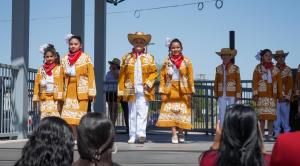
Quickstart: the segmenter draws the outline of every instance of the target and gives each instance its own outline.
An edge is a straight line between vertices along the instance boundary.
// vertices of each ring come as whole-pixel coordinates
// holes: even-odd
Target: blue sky
[[[240,66],[242,79],[251,79],[253,69],[258,62],[254,57],[259,49],[269,48],[274,51],[277,49],[282,49],[290,52],[286,63],[293,68],[297,67],[300,62],[299,56],[300,52],[299,42],[300,40],[300,1],[294,0],[224,0],[223,8],[219,9],[215,8],[214,3],[206,3],[202,11],[197,11],[197,5],[148,11],[142,12],[140,18],[135,18],[133,13],[111,14],[107,14],[107,61],[115,57],[119,58],[131,49],[127,39],[128,32],[142,31],[152,34],[152,41],[154,45],[150,46],[149,50],[155,57],[157,63],[161,63],[168,53],[164,43],[166,37],[178,38],[182,41],[184,49],[184,54],[193,61],[195,74],[207,74],[207,79],[213,79],[216,66],[221,63],[220,59],[214,52],[219,50],[223,47],[228,47],[229,43],[229,31],[232,30],[236,31],[236,46],[238,53],[236,60],[236,64]],[[64,40],[65,35],[70,32],[70,26],[71,0],[30,0],[30,15],[31,19],[30,28],[29,63],[30,67],[36,68],[42,64],[42,56],[39,52],[39,46],[44,43],[50,42],[54,44],[59,52],[64,55],[67,51],[67,46]],[[10,64],[11,44],[11,0],[0,0],[0,48],[1,52],[0,57],[0,63]],[[199,2],[194,0],[126,0],[117,6],[107,4],[107,12],[120,11],[188,3],[193,2]],[[94,27],[93,18],[94,8],[94,0],[86,0],[85,43],[85,51],[93,57],[94,43],[93,37]],[[33,19],[35,18],[62,17],[64,18],[48,19]]]

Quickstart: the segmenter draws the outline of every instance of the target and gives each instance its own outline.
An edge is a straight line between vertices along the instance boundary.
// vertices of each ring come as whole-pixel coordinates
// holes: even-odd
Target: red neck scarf
[[[136,58],[144,53],[145,49],[141,50],[143,51],[137,52],[133,47],[132,52],[132,54],[135,55]]]
[[[285,69],[284,68],[286,67],[286,64],[285,63],[281,64],[277,63],[276,65],[281,71]]]
[[[231,62],[230,60],[228,63],[223,63],[224,66],[225,64],[225,69],[228,70],[232,63]]]
[[[82,50],[79,50],[73,53],[69,52],[68,57],[68,58],[70,65],[74,65],[72,64],[76,63],[77,59],[78,60],[82,53]]]
[[[52,76],[52,70],[56,65],[56,63],[52,62],[54,63],[45,63],[43,66],[43,67],[45,71],[48,76]]]
[[[175,65],[177,69],[179,69],[181,64],[184,59],[184,57],[181,53],[178,55],[172,55],[170,58],[170,59],[174,65]]]
[[[271,62],[263,62],[262,65],[266,68],[264,69],[268,69],[267,70],[272,68],[273,67],[273,63]]]

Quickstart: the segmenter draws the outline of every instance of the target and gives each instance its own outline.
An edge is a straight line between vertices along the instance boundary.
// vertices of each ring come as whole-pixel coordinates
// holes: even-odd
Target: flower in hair
[[[69,44],[69,40],[75,35],[72,34],[68,34],[67,36],[66,34],[65,40],[67,44]]]
[[[260,56],[261,52],[261,49],[255,56],[255,58],[259,61],[261,61],[261,54]]]
[[[174,38],[167,37],[165,42],[165,46],[169,48],[170,44],[173,39]]]
[[[41,45],[39,50],[40,52],[40,53],[44,54],[46,47],[47,49],[50,45],[47,43],[42,45]]]

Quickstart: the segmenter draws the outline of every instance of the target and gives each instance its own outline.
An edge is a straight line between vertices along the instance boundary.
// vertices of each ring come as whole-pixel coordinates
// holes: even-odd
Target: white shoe
[[[184,143],[185,141],[185,139],[183,138],[179,138],[179,143]]]
[[[178,144],[178,139],[177,134],[176,136],[172,136],[172,143],[174,144]]]
[[[128,140],[128,144],[134,144],[136,140],[134,139],[136,138],[131,137],[133,138],[131,138]]]

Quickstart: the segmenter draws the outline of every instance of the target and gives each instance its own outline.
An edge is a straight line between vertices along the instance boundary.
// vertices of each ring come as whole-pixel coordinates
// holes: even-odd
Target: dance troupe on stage
[[[128,41],[133,47],[131,51],[123,56],[120,61],[116,58],[108,63],[112,66],[115,66],[116,71],[112,72],[108,72],[107,78],[118,80],[117,93],[115,101],[127,102],[128,106],[129,139],[127,143],[144,143],[146,140],[146,131],[149,102],[154,100],[154,96],[155,88],[154,84],[159,75],[160,81],[158,92],[161,96],[162,103],[158,120],[156,125],[159,127],[166,127],[171,128],[172,132],[171,143],[181,143],[185,142],[183,131],[191,129],[191,97],[195,93],[192,61],[188,57],[183,54],[183,45],[179,39],[174,39],[168,42],[168,53],[162,64],[161,70],[159,74],[156,65],[154,56],[145,52],[145,48],[151,39],[151,35],[140,32],[132,33],[128,34]],[[38,70],[35,81],[33,101],[35,106],[39,105],[41,118],[52,116],[62,117],[71,127],[76,138],[76,127],[79,123],[82,116],[86,114],[90,105],[96,98],[96,88],[93,64],[89,55],[82,51],[83,45],[80,36],[72,35],[68,35],[66,40],[70,51],[60,59],[54,45],[48,44],[41,46],[40,50],[44,58],[44,63]],[[299,101],[300,89],[300,64],[298,69],[297,78],[294,85],[291,68],[285,64],[285,60],[288,54],[282,50],[277,50],[273,55],[270,49],[260,50],[256,57],[259,63],[255,68],[253,74],[253,100],[255,103],[259,121],[261,126],[261,131],[264,131],[265,121],[268,121],[268,138],[273,140],[273,122],[274,124],[274,137],[279,136],[282,125],[284,132],[290,132],[289,120],[290,102],[297,96]],[[218,118],[222,127],[226,107],[236,103],[241,100],[242,92],[239,67],[231,60],[238,54],[236,49],[222,48],[217,54],[222,60],[222,64],[216,67],[215,81],[214,86],[214,95],[218,103],[219,109]],[[275,66],[272,62],[272,57],[278,62]],[[117,120],[115,115],[112,119],[113,123]],[[109,99],[110,102],[115,99]],[[110,112],[111,117],[114,114]]]

